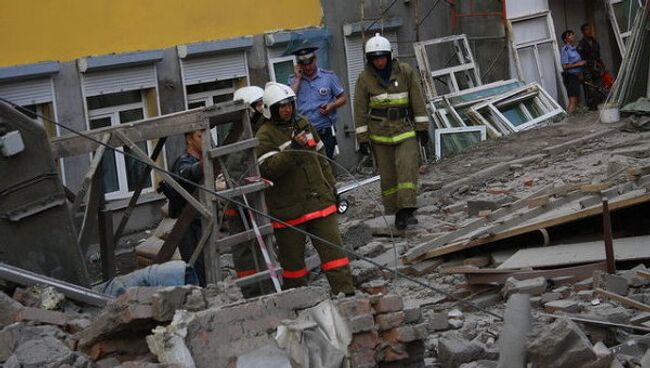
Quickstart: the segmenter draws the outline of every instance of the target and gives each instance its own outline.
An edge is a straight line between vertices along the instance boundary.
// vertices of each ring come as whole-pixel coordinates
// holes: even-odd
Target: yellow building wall
[[[0,54],[0,66],[27,64],[43,61],[68,61],[81,57],[169,47],[180,44],[225,39],[280,30],[301,28],[321,25],[322,9],[319,0],[0,0],[0,44],[3,50]]]

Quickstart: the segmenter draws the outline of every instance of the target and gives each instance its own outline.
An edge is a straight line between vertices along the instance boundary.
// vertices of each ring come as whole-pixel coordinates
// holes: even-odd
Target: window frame
[[[114,106],[92,110],[88,110],[88,116],[87,123],[88,129],[91,129],[91,120],[94,120],[109,117],[111,121],[111,126],[118,126],[121,124],[120,117],[120,112],[137,109],[141,109],[143,113],[143,119],[147,119],[149,116],[146,104],[146,97],[143,90],[139,90],[141,95],[141,100],[140,102]],[[118,183],[119,191],[105,193],[105,200],[115,200],[128,198],[133,195],[134,191],[129,191],[128,186],[126,159],[123,154],[117,154],[113,152],[104,152],[115,155],[116,170],[118,178]],[[142,193],[153,193],[155,189],[155,179],[153,175],[153,170],[149,173],[151,180],[151,186],[143,188]],[[150,141],[146,141],[147,148],[150,153],[153,149]],[[116,148],[119,152],[124,152],[122,146]]]
[[[281,63],[289,61],[291,61],[294,67],[297,65],[296,62],[295,58],[292,54],[287,56],[274,57],[270,57],[268,58],[269,72],[269,76],[271,81],[279,83],[285,84],[288,82],[286,81],[278,81],[275,72],[274,65],[277,63]]]

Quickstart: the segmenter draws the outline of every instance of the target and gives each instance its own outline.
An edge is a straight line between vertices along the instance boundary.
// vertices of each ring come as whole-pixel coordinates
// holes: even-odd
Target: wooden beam
[[[212,149],[209,152],[209,157],[214,159],[215,158],[227,155],[232,153],[237,152],[256,147],[259,143],[259,139],[255,138],[250,139]]]
[[[612,292],[598,288],[594,290],[599,294],[612,300],[614,300],[625,306],[637,309],[643,311],[650,312],[650,305],[645,304],[624,296],[622,296]]]
[[[97,222],[95,221],[103,194],[100,189],[101,187],[100,182],[102,179],[100,173],[96,173],[90,185],[88,198],[85,209],[83,219],[78,232],[78,242],[83,256],[85,257],[90,242],[90,238],[93,228],[92,224]]]
[[[166,262],[170,260],[190,225],[198,213],[194,207],[186,204],[180,214],[170,233],[165,240],[154,260],[157,264]]]
[[[104,156],[105,151],[106,147],[103,145],[99,145],[94,155],[89,168],[85,175],[79,190],[75,197],[71,210],[71,214],[74,216],[77,212],[86,196],[86,193]],[[110,139],[111,135],[110,133],[107,133],[102,136],[101,141],[102,143],[107,144]]]
[[[577,282],[591,277],[594,271],[606,271],[606,264],[602,262],[584,265],[564,268],[545,270],[524,270],[480,269],[463,267],[442,269],[439,273],[454,274],[464,274],[469,285],[500,283],[504,283],[508,278],[513,277],[521,280],[539,277],[551,278],[564,277],[571,277],[567,281],[572,281]]]
[[[173,178],[164,172],[160,171],[159,173],[167,183],[171,186],[192,206],[205,218],[210,218],[212,217],[209,211],[195,198],[186,190]],[[156,166],[156,163],[151,160],[142,150],[121,131],[115,131],[114,135],[118,137],[132,152],[135,155],[140,159],[149,165]]]
[[[116,244],[121,237],[126,226],[135,208],[140,195],[150,176],[152,168],[151,166],[147,165],[144,169],[141,176],[139,178],[133,193],[130,199],[127,207],[123,214],[119,224],[114,235],[114,240]],[[150,159],[155,162],[163,148],[167,138],[163,137],[158,140],[151,155]]]
[[[265,189],[269,186],[265,181],[253,182],[255,183],[248,184],[235,188],[219,191],[218,194],[222,197],[226,198],[230,198],[239,197],[239,196],[261,191]],[[214,200],[216,201],[220,199],[215,197]]]
[[[468,242],[464,241],[451,244],[430,250],[421,258],[424,259],[436,257],[457,252],[464,250],[474,248],[486,244],[524,234],[534,231],[572,222],[601,214],[602,210],[602,206],[597,206],[560,216],[515,228],[504,230],[498,233],[493,233],[486,237]],[[609,207],[612,211],[645,203],[650,201],[650,194],[646,193],[635,197],[611,202]]]
[[[98,145],[87,137],[98,140],[107,133],[121,132],[133,142],[138,143],[199,130],[204,128],[206,119],[209,119],[212,125],[230,122],[240,118],[241,113],[248,107],[240,101],[234,101],[215,105],[202,109],[194,109],[123,124],[81,132],[85,137],[75,134],[68,134],[52,138],[50,141],[53,154],[55,159],[93,152],[97,149]],[[120,140],[114,136],[108,143],[115,148],[121,145]]]
[[[640,271],[637,271],[638,276],[639,276],[646,279],[650,280],[650,272],[644,271],[638,270]]]

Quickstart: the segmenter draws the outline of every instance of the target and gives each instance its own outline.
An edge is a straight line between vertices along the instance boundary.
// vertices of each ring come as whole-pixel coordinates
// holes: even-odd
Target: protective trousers
[[[306,236],[290,228],[275,228],[275,235],[278,247],[279,261],[283,268],[283,288],[288,289],[307,285],[307,277],[309,273],[305,264],[305,246]],[[332,247],[312,237],[311,240],[320,257],[321,263],[321,268],[325,273],[333,293],[337,294],[341,292],[349,295],[355,293],[349,266],[349,260],[343,250]],[[301,229],[342,247],[342,241],[339,231],[336,216],[331,215],[326,217],[315,219],[296,226]]]
[[[416,138],[411,138],[394,145],[388,145],[373,143],[373,149],[381,178],[380,183],[384,208],[387,214],[394,214],[401,209],[406,208],[416,208],[416,202],[418,171],[419,166],[418,145]]]
[[[258,244],[254,241],[238,244],[232,247],[233,262],[238,278],[250,276],[262,271],[266,270],[265,263]],[[273,289],[272,282],[268,279],[251,285],[242,286],[241,289],[245,299],[270,293]],[[229,234],[233,235],[246,231],[242,218],[237,210],[228,208],[225,215],[229,230]]]

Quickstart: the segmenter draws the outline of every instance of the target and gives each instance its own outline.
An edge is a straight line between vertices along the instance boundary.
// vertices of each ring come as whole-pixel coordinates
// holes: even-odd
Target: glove
[[[368,142],[363,142],[359,144],[359,148],[358,152],[359,152],[364,155],[367,156],[371,154],[371,150],[370,143]]]
[[[429,136],[428,131],[417,131],[417,137],[421,145],[427,145],[429,142]]]

